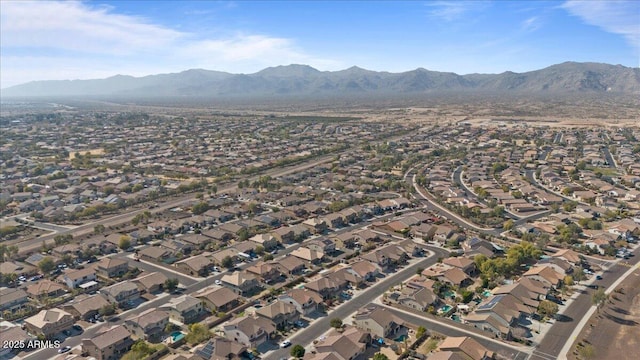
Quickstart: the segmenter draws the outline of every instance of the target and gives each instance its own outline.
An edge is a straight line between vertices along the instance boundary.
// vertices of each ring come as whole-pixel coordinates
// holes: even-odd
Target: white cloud
[[[342,63],[329,59],[316,58],[297,48],[293,40],[258,34],[239,34],[216,38],[200,38],[197,34],[180,31],[154,23],[145,18],[114,13],[112,8],[74,1],[0,1],[0,87],[6,87],[29,81],[51,79],[77,79],[98,78],[117,74],[144,75],[156,73],[180,71],[195,67],[232,72],[255,72],[265,67],[290,63],[305,63],[328,70],[336,69]]]
[[[540,20],[537,16],[533,16],[523,21],[521,25],[523,30],[527,32],[531,32],[536,30],[541,26],[540,21]]]
[[[572,15],[579,17],[587,24],[599,27],[608,32],[621,35],[636,49],[640,49],[640,2],[636,1],[619,1],[603,0],[581,1],[571,0],[564,3],[562,7]]]
[[[449,22],[462,18],[466,13],[478,11],[486,7],[487,3],[484,1],[434,1],[426,3],[430,9],[428,14],[432,17],[442,19]]]

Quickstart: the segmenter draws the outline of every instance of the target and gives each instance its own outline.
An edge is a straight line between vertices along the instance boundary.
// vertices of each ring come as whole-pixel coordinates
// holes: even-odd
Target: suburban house
[[[240,295],[245,296],[254,292],[260,289],[260,284],[255,276],[250,273],[246,271],[237,271],[232,273],[224,275],[221,279],[223,285],[229,288],[233,291]]]
[[[27,333],[21,326],[16,326],[8,327],[4,326],[0,326],[0,330],[2,333],[2,341],[6,344],[26,344],[30,341],[35,339],[33,336]],[[23,350],[18,346],[3,346],[0,350],[0,358],[4,359],[8,359],[13,357]]]
[[[286,329],[293,325],[297,321],[299,320],[300,315],[293,304],[284,301],[276,300],[276,301],[261,308],[255,310],[255,314],[260,317],[270,320],[277,329]]]
[[[149,273],[144,273],[140,275],[136,278],[131,281],[136,283],[141,294],[144,293],[155,293],[163,290],[164,284],[168,280],[167,276],[160,272],[153,272]]]
[[[313,291],[306,289],[299,289],[295,288],[290,290],[284,294],[279,296],[278,300],[294,305],[298,313],[306,316],[314,312],[319,310],[321,305],[323,301],[322,297],[317,293]]]
[[[377,249],[366,254],[361,256],[364,259],[370,261],[380,267],[383,271],[387,271],[399,265],[406,263],[409,257],[405,250],[396,245],[389,245],[382,248]]]
[[[275,265],[282,274],[289,276],[297,274],[300,274],[305,267],[305,262],[299,258],[289,254],[276,261],[270,262]]]
[[[308,249],[331,255],[331,254],[335,253],[336,249],[336,245],[334,241],[325,237],[321,237],[323,238],[314,239],[306,242],[305,244]]]
[[[0,312],[8,311],[13,313],[21,310],[27,307],[29,302],[28,295],[25,291],[21,289],[11,288],[2,288],[0,291]]]
[[[404,325],[404,321],[395,316],[388,309],[381,307],[375,306],[373,307],[360,309],[354,316],[353,321],[354,326],[369,333],[376,338],[393,338]]]
[[[227,287],[214,286],[212,287],[206,288],[193,295],[205,303],[203,304],[212,312],[217,312],[219,311],[226,312],[234,308],[240,304],[241,297],[235,292]]]
[[[246,269],[247,272],[252,274],[258,277],[263,283],[268,284],[275,282],[281,278],[281,274],[277,266],[272,263],[267,263],[263,261],[259,261],[254,264]]]
[[[110,304],[101,293],[94,295],[81,295],[76,297],[72,300],[63,305],[63,309],[73,315],[75,319],[87,321],[99,313],[100,309]]]
[[[192,256],[182,260],[176,262],[175,266],[183,272],[192,276],[206,276],[208,273],[210,268],[213,264],[212,260],[208,257],[202,254],[200,255]]]
[[[275,336],[276,328],[269,319],[262,317],[243,316],[234,318],[221,325],[226,338],[242,344],[250,348],[256,348]]]
[[[440,301],[438,297],[431,288],[404,286],[401,290],[393,292],[387,296],[387,300],[394,302],[400,305],[420,311],[427,311],[430,306],[437,306]]]
[[[63,331],[70,329],[74,323],[74,319],[71,314],[63,310],[56,308],[51,309],[44,309],[35,315],[29,317],[24,320],[25,328],[31,333],[38,336],[41,335],[48,339],[52,338]]]
[[[476,275],[477,271],[475,264],[473,260],[467,257],[450,257],[443,260],[443,263],[452,267],[459,269],[464,272],[468,276],[472,276]]]
[[[267,233],[263,233],[265,234],[258,234],[248,239],[258,245],[262,245],[264,249],[269,250],[276,248],[278,245],[278,241],[274,235]]]
[[[91,338],[82,340],[82,353],[83,353],[98,360],[115,360],[119,359],[130,350],[134,342],[129,331],[122,325],[118,325],[105,330],[97,334]]]
[[[562,282],[564,278],[564,275],[558,272],[551,267],[546,265],[542,266],[537,266],[532,267],[526,272],[521,276],[523,277],[530,278],[541,282],[551,287],[558,287]]]
[[[317,218],[310,218],[302,222],[303,225],[307,227],[312,234],[321,234],[327,231],[327,224],[324,220]]]
[[[128,270],[128,262],[124,260],[115,258],[104,258],[97,263],[96,262],[95,270],[98,276],[101,276],[105,278],[111,278],[120,277],[124,275]]]
[[[474,339],[465,335],[464,337],[448,337],[439,345],[438,350],[442,352],[448,351],[461,354],[463,358],[473,360],[488,360],[494,358],[494,353],[488,350]]]
[[[175,260],[174,253],[170,250],[166,248],[158,246],[148,246],[137,253],[138,258],[142,260],[154,262],[159,263],[173,263]]]
[[[344,287],[340,286],[343,284],[346,285],[346,282],[342,282],[342,284],[336,283],[337,282],[328,277],[321,277],[314,280],[309,281],[305,284],[305,288],[315,292],[322,297],[325,301],[329,299],[337,297]]]
[[[140,294],[138,287],[134,282],[128,281],[124,281],[101,289],[101,294],[105,295],[108,301],[121,307],[127,307],[131,305],[131,303],[139,298]]]
[[[96,270],[90,267],[85,268],[77,270],[72,270],[65,273],[62,278],[64,282],[69,288],[74,289],[87,282],[92,281],[96,281]]]
[[[63,286],[48,279],[44,279],[34,284],[28,286],[26,291],[31,298],[41,300],[47,298],[53,299],[61,296],[67,293],[67,289]]]
[[[347,326],[341,331],[332,328],[329,333],[314,343],[315,353],[310,358],[316,360],[324,359],[343,360],[355,360],[363,358],[364,353],[372,341],[370,334],[354,326]]]
[[[240,360],[247,351],[247,347],[239,342],[220,337],[214,337],[200,347],[196,348],[195,353],[198,359],[200,358],[208,360]]]
[[[169,312],[153,308],[152,308],[147,310],[126,319],[124,326],[133,334],[134,334],[139,338],[154,342],[160,340],[162,334],[169,320]]]
[[[297,257],[306,262],[311,262],[309,263],[317,264],[322,262],[325,254],[321,251],[312,250],[306,247],[301,246],[291,252],[291,255]]]
[[[366,281],[374,281],[380,274],[380,268],[375,264],[369,261],[365,260],[361,260],[351,264],[351,269]]]
[[[183,295],[176,298],[171,298],[169,302],[159,308],[161,310],[167,311],[171,319],[184,324],[189,324],[197,321],[202,316],[205,311],[203,301],[190,295]]]

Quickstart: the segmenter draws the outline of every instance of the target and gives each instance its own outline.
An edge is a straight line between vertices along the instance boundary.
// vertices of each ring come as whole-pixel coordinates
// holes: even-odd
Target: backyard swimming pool
[[[185,334],[181,332],[177,331],[171,333],[171,337],[174,343],[184,338],[185,336]]]

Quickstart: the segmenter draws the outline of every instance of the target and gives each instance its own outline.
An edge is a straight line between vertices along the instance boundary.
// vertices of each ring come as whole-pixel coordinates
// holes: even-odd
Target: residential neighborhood
[[[76,111],[6,116],[2,148],[0,301],[2,337],[17,343],[38,340],[60,341],[60,348],[3,348],[2,357],[28,359],[275,359],[289,358],[355,360],[382,354],[389,359],[556,359],[563,348],[554,332],[563,327],[574,328],[591,306],[600,308],[602,301],[591,303],[599,289],[606,289],[635,264],[640,230],[640,130],[636,128],[557,128],[509,122],[436,124],[400,121],[397,114],[381,120],[344,117],[185,113],[181,115]]]

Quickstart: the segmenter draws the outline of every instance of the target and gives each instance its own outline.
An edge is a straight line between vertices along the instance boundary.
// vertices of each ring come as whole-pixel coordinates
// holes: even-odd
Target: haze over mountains
[[[423,94],[443,92],[485,93],[550,94],[603,93],[640,94],[640,69],[608,64],[566,62],[539,70],[522,73],[506,72],[499,74],[479,74],[459,75],[454,73],[430,71],[421,68],[401,73],[377,72],[354,67],[336,72],[320,71],[306,65],[293,65],[272,67],[253,74],[238,74],[198,69],[187,70],[179,73],[152,75],[138,78],[120,75],[98,80],[71,80],[37,81],[2,89],[2,97],[57,96],[91,96],[164,97],[168,96],[233,98],[252,97],[279,97],[348,96],[399,94]]]

